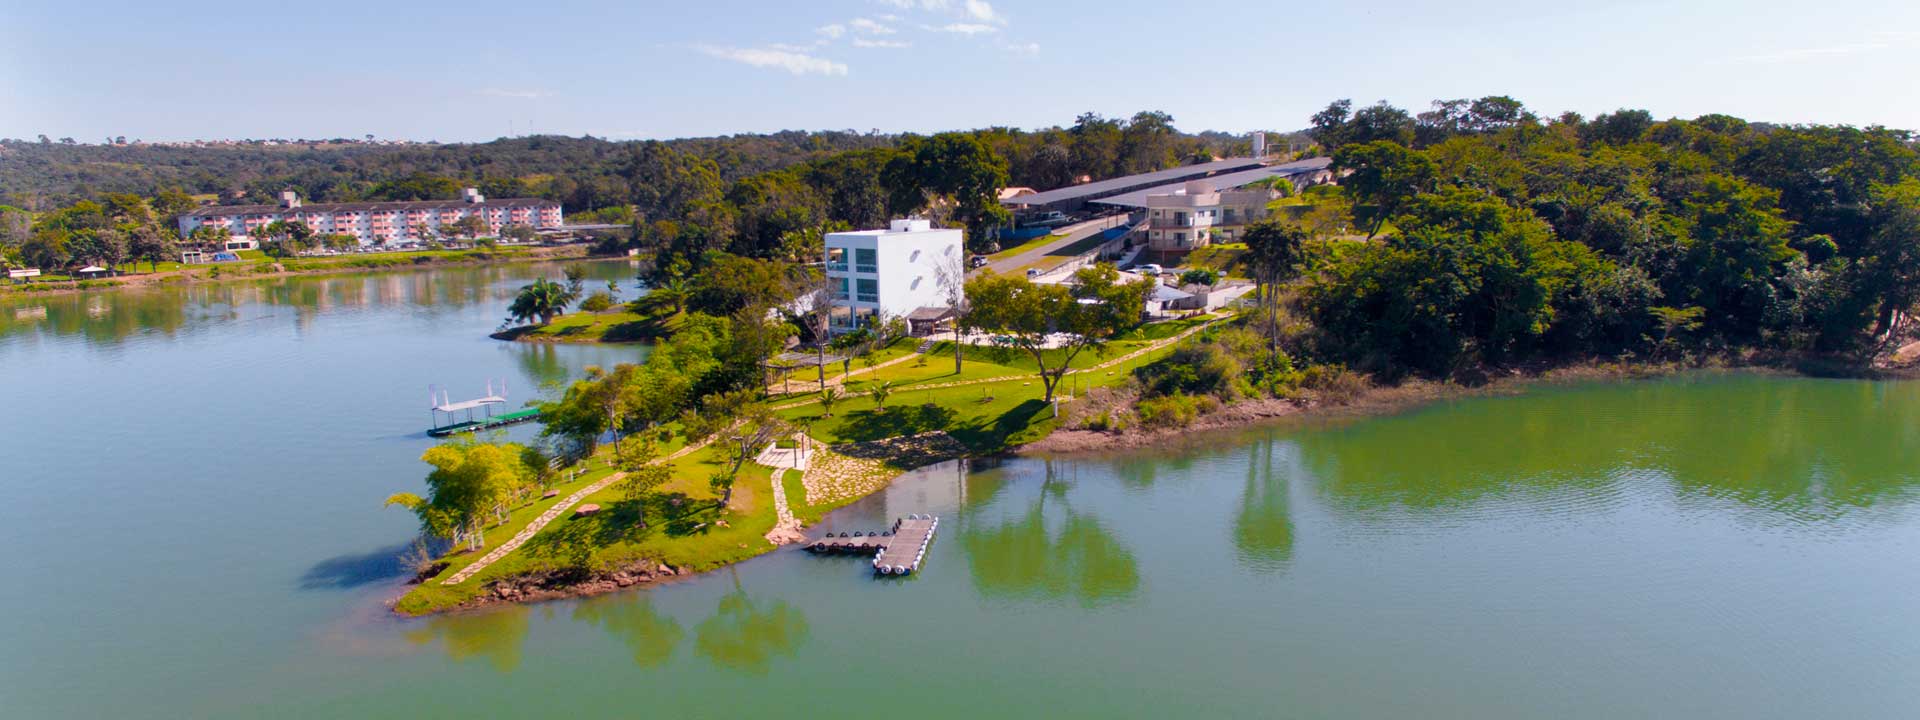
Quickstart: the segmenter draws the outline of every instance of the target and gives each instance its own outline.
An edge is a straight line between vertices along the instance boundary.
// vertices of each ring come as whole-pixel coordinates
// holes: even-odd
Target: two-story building
[[[1261,187],[1219,190],[1207,180],[1195,180],[1169,192],[1146,195],[1145,202],[1148,225],[1146,231],[1149,251],[1161,254],[1187,252],[1214,242],[1233,242],[1246,225],[1268,217],[1268,203],[1279,196],[1275,190]]]
[[[964,232],[959,229],[934,229],[926,219],[893,220],[887,229],[827,233],[825,237],[825,267],[833,298],[830,328],[837,333],[850,331],[882,319],[901,318],[913,323],[917,332],[944,318],[950,305],[947,285],[964,281]]]

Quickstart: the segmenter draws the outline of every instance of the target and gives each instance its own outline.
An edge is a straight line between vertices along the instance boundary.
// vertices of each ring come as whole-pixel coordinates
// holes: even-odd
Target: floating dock
[[[431,428],[427,431],[430,436],[443,437],[461,433],[473,432],[537,420],[540,416],[540,411],[536,408],[529,408],[518,411]]]
[[[924,559],[925,553],[937,529],[938,517],[930,515],[913,514],[897,520],[889,531],[875,533],[830,534],[809,544],[806,549],[815,553],[841,553],[874,554],[873,568],[881,575],[905,575],[918,571]]]

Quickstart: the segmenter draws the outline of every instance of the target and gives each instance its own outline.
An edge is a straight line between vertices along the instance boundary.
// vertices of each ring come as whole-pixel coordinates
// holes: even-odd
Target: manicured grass
[[[1050,242],[1058,240],[1063,233],[1052,232],[1028,240],[1018,245],[1004,249],[988,256],[990,261],[998,261],[1013,257],[1023,253],[1032,251]]]
[[[780,412],[789,421],[805,424],[811,436],[833,444],[868,441],[943,429],[975,453],[992,453],[1044,436],[1052,427],[1051,413],[1042,398],[1040,383],[1037,378],[897,394],[884,411],[875,409],[868,398],[853,398],[836,405],[836,413],[826,418],[817,402]]]
[[[596,342],[642,342],[670,335],[684,323],[685,313],[651,314],[633,311],[630,305],[615,306],[620,309],[599,313],[574,312],[556,318],[546,325],[531,325],[512,328],[493,335],[496,339],[542,342],[589,343]]]
[[[444,586],[439,581],[485,555],[487,550],[450,557],[453,563],[439,575],[415,586],[395,606],[404,613],[421,614],[455,607],[480,595],[490,581],[536,572],[609,568],[636,562],[661,563],[698,572],[746,559],[774,548],[763,537],[774,525],[769,469],[748,462],[735,484],[730,506],[722,511],[707,481],[726,461],[725,450],[710,446],[672,463],[673,478],[642,501],[629,500],[617,482],[581,501],[602,506],[600,514],[576,519],[564,513],[518,549],[456,586]],[[486,532],[489,549],[512,537],[552,504],[612,471],[604,466],[560,488],[561,496],[516,510],[509,522]],[[591,462],[601,465],[603,454]]]

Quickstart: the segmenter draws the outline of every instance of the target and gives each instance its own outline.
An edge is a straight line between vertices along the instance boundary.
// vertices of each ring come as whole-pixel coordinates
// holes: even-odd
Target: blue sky
[[[1920,127],[1920,94],[1911,92],[1920,61],[1920,3],[1833,1],[1547,3],[1491,0],[1314,3],[973,0],[828,0],[813,2],[606,3],[571,0],[442,3],[338,1],[285,10],[264,2],[7,0],[0,32],[0,137],[71,136],[93,143],[110,134],[147,139],[357,136],[470,142],[532,131],[618,138],[659,138],[789,129],[929,131],[997,125],[1036,127],[1068,123],[1081,111],[1123,116],[1142,109],[1166,110],[1184,130],[1294,129],[1331,99],[1385,100],[1419,111],[1435,98],[1510,94],[1545,114],[1643,107],[1662,117],[1724,112],[1756,120]]]

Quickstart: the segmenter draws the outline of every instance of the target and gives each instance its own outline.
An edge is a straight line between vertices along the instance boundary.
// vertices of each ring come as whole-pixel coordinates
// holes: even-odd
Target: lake
[[[462,398],[504,380],[516,405],[595,365],[642,359],[644,346],[539,346],[489,340],[514,289],[558,265],[514,265],[272,280],[65,296],[0,298],[1,462],[0,714],[9,717],[329,717],[553,715],[722,717],[906,712],[919,717],[1038,716],[1503,717],[1910,717],[1920,704],[1920,384],[1708,374],[1645,382],[1548,387],[1522,396],[1457,400],[1382,419],[1306,422],[1198,438],[1186,446],[1092,456],[1007,458],[929,467],[828,518],[826,530],[867,530],[914,511],[943,517],[921,574],[876,579],[860,558],[821,558],[790,548],[693,580],[585,599],[403,621],[382,606],[404,589],[396,556],[415,530],[412,515],[380,504],[388,493],[421,489],[429,384]],[[594,262],[592,287],[612,278],[634,293],[628,264]]]

